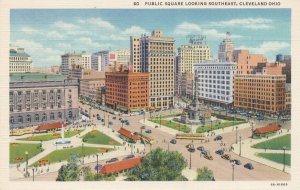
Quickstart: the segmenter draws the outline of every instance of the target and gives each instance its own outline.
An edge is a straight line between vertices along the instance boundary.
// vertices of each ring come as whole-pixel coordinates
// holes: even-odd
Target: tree
[[[182,176],[181,172],[187,165],[186,161],[180,153],[172,151],[164,151],[160,148],[157,148],[149,153],[143,160],[141,165],[129,171],[127,180],[130,181],[173,181],[186,180],[186,178]]]
[[[199,181],[214,181],[214,179],[213,172],[206,167],[202,167],[204,168],[197,169],[197,176],[196,180]]]
[[[62,165],[58,172],[58,175],[56,181],[79,181],[80,170],[78,164],[77,164],[79,160],[79,155],[77,154],[72,154],[69,159],[67,165]]]
[[[109,175],[101,174],[99,173],[97,178],[97,173],[94,173],[92,172],[90,167],[85,167],[82,169],[84,176],[84,180],[87,181],[114,181],[116,177],[116,175]]]

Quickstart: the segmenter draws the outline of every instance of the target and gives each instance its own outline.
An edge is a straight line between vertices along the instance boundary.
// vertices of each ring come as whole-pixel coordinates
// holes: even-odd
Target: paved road
[[[236,142],[236,131],[232,131],[222,135],[224,139],[225,146],[220,146],[220,142],[213,141],[214,136],[207,137],[210,141],[206,143],[198,141],[194,141],[193,144],[197,147],[201,145],[209,150],[214,159],[212,160],[208,160],[200,156],[200,153],[197,149],[195,153],[191,153],[191,161],[192,170],[196,171],[199,168],[206,166],[213,171],[216,180],[227,181],[232,180],[232,166],[230,162],[221,158],[219,155],[215,154],[215,151],[221,148],[229,149],[231,145]],[[227,152],[233,158],[241,160],[242,165],[236,166],[234,170],[235,176],[235,180],[277,180],[290,180],[290,174],[281,171],[245,158],[231,152]],[[189,166],[190,155],[185,146],[192,141],[188,140],[178,140],[175,145],[164,142],[168,142],[175,136],[156,128],[151,128],[152,133],[148,135],[156,140],[156,143],[151,147],[147,143],[146,148],[146,152],[150,151],[150,148],[155,149],[153,148],[159,147],[180,152],[186,158]],[[129,126],[124,125],[125,128],[133,132],[140,132],[140,128],[143,124],[138,122],[143,119],[144,115],[137,115],[139,116],[121,117],[129,120],[130,124]],[[107,122],[108,114],[113,124],[109,126],[109,127],[117,131],[122,125],[120,121],[118,120],[119,116],[115,120],[111,119],[114,115],[106,113],[100,110],[92,109],[90,114],[93,115],[100,114],[102,119],[106,114],[106,128],[108,124]],[[250,128],[238,130],[238,134],[243,140],[251,136],[251,126]],[[249,162],[253,163],[254,170],[249,170],[244,168],[243,165]],[[54,180],[53,175],[57,177],[53,174],[47,174],[40,178],[44,180],[48,177]],[[170,114],[169,110],[166,111],[152,114],[152,116],[156,114]],[[80,104],[81,107],[89,111],[88,106]],[[101,122],[96,119],[92,120],[97,123]],[[146,118],[150,117],[149,113],[147,113]],[[171,111],[175,113],[176,109]]]

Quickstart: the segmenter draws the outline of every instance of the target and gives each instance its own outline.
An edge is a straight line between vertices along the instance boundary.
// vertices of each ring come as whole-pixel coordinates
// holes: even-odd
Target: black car
[[[214,153],[221,155],[225,154],[224,153],[224,151],[220,149],[221,150],[218,150]]]
[[[101,120],[102,119],[98,116],[97,115],[97,120]]]
[[[118,158],[112,158],[109,160],[105,162],[108,163],[119,161],[118,160]]]
[[[222,136],[218,135],[218,136],[214,138],[214,141],[222,140],[224,138]]]
[[[125,122],[125,125],[129,125],[130,123],[129,122]]]
[[[208,151],[204,150],[200,152],[204,155],[208,155]]]
[[[198,148],[197,146],[197,150],[202,151],[206,150],[205,149],[203,146],[199,146]]]
[[[123,160],[127,160],[135,157],[135,156],[131,154],[132,155],[129,155],[123,158]]]
[[[236,159],[230,161],[237,165],[241,165],[241,161]]]
[[[102,165],[98,164],[100,165],[96,165],[95,168],[96,172],[98,168],[99,171],[102,167]]]
[[[170,143],[175,144],[177,143],[176,139],[172,139],[170,142]]]
[[[109,125],[112,125],[113,124],[110,120],[109,123]]]
[[[153,132],[149,129],[144,132],[148,133],[152,133]]]
[[[132,133],[135,135],[139,135],[139,133],[137,132]]]
[[[120,122],[122,119],[123,118],[119,118]]]
[[[193,147],[189,148],[188,147],[188,151],[193,153],[194,151],[195,153],[195,148],[191,148]]]
[[[115,120],[117,118],[115,116],[111,118]]]
[[[250,163],[248,163],[244,165],[244,167],[250,170],[254,169],[253,165]]]

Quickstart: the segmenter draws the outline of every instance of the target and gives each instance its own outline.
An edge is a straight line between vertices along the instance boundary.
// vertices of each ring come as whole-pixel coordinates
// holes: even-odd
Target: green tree
[[[67,165],[62,165],[58,172],[58,175],[56,181],[79,181],[80,170],[78,164],[79,159],[79,155],[77,154],[72,154],[69,159]]]
[[[182,176],[181,172],[187,165],[186,161],[183,156],[179,153],[174,151],[165,151],[160,148],[157,148],[149,153],[143,160],[141,165],[129,171],[127,180],[130,181],[177,181],[188,180]]]
[[[197,176],[196,180],[199,181],[214,181],[214,179],[213,172],[206,167],[202,167],[204,168],[197,169]]]
[[[97,173],[94,173],[92,172],[90,167],[85,167],[81,170],[83,170],[84,178],[85,181],[115,181],[116,175],[107,175],[99,173],[97,178]]]

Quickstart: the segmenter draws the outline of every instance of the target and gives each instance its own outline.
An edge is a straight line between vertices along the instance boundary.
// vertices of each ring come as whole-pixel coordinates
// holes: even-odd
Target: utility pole
[[[239,136],[240,142],[240,150],[239,154],[241,157],[241,136]]]

